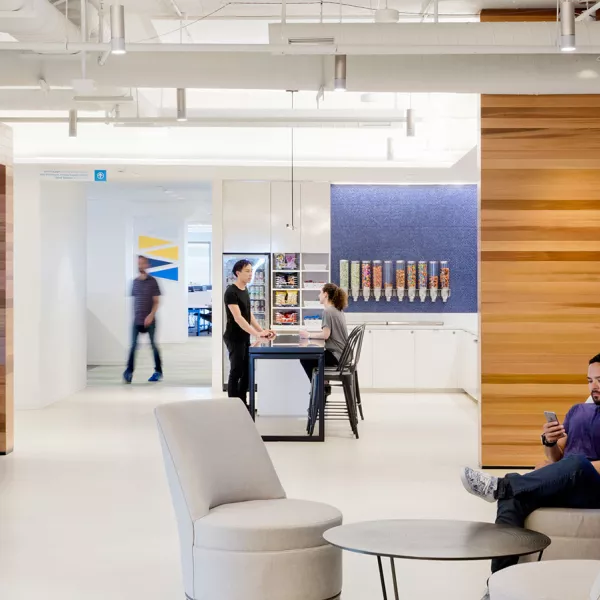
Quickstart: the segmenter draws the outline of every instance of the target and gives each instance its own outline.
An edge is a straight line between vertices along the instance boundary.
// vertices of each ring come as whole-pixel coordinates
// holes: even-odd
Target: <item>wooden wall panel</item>
[[[13,387],[13,177],[12,154],[12,130],[0,123],[0,455],[5,455],[12,451],[14,446],[14,410]]]
[[[482,96],[481,115],[481,243],[482,461],[485,466],[534,466],[544,458],[539,438],[545,410],[555,410],[562,420],[570,406],[587,398],[586,371],[589,358],[600,352],[600,237],[600,96]]]

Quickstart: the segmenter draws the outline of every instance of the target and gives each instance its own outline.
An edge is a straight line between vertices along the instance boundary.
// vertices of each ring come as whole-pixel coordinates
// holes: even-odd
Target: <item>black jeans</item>
[[[512,473],[499,480],[497,493],[498,503],[496,522],[524,528],[525,518],[538,508],[549,507],[572,508],[600,508],[600,475],[590,461],[583,456],[573,455],[525,475]],[[492,560],[492,573],[518,563],[518,558],[511,557]]]
[[[229,353],[230,370],[227,387],[228,397],[235,398],[239,398],[245,403],[247,403],[247,396],[249,384],[249,341],[238,341],[224,340]]]
[[[150,340],[154,358],[156,372],[162,374],[162,364],[159,351],[155,341],[156,323],[155,321],[147,328],[142,325],[138,325],[134,324],[132,330],[132,341],[127,366],[127,370],[130,374],[134,372],[135,364],[135,355],[137,348],[139,334],[148,333]]]
[[[313,369],[318,368],[318,359],[303,359],[300,361],[310,381],[312,380]],[[325,367],[333,367],[338,366],[339,362],[335,355],[329,350],[325,350],[324,357]]]

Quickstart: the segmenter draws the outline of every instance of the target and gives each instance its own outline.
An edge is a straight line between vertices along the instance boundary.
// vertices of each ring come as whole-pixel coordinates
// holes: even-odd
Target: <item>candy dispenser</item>
[[[417,266],[415,261],[408,261],[407,264],[406,274],[408,294],[408,298],[410,302],[414,301],[416,296],[417,274]]]
[[[379,301],[381,297],[383,284],[383,263],[379,260],[375,260],[373,263],[372,275],[373,279],[373,288],[375,300]]]
[[[362,283],[363,297],[365,301],[369,300],[371,294],[372,282],[372,269],[370,261],[362,261]]]
[[[387,301],[389,302],[393,296],[394,280],[394,275],[393,262],[388,260],[384,262],[383,270],[384,288],[385,296]]]
[[[405,293],[406,273],[406,264],[404,260],[397,260],[396,263],[396,282],[397,296],[399,301],[402,302]]]
[[[349,260],[340,260],[340,286],[347,294],[349,289]]]
[[[450,295],[450,270],[448,261],[440,261],[440,279],[441,297],[443,302],[446,303]]]
[[[351,261],[351,290],[354,301],[358,300],[360,293],[361,269],[361,265],[360,261]]]
[[[428,269],[429,273],[428,279],[430,295],[432,302],[436,302],[438,296],[439,278],[439,265],[437,261],[429,261],[429,265]]]
[[[422,260],[418,262],[418,281],[419,297],[422,303],[426,301],[427,295],[427,286],[428,282],[427,273],[427,262]]]

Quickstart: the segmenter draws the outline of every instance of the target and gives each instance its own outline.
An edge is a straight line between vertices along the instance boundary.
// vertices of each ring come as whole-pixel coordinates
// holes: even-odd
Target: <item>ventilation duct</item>
[[[67,40],[78,41],[79,37],[79,29],[66,19],[64,15],[47,0],[0,0],[0,32],[7,33],[19,41],[24,42],[59,42]]]

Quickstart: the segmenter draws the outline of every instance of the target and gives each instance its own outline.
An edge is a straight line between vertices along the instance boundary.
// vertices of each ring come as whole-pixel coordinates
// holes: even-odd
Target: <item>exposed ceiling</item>
[[[0,119],[14,126],[18,157],[84,156],[101,159],[114,156],[116,146],[121,159],[163,157],[167,160],[191,160],[221,163],[248,161],[287,162],[290,152],[290,127],[296,130],[294,149],[298,161],[421,165],[428,162],[443,166],[454,164],[477,143],[477,93],[596,93],[600,74],[600,23],[578,22],[578,52],[565,57],[557,50],[557,26],[553,23],[477,23],[482,9],[555,8],[551,0],[292,0],[288,1],[158,0],[125,0],[127,55],[108,55],[110,0],[87,0],[86,34],[81,32],[81,0],[0,0]],[[347,94],[333,94],[333,57],[335,53],[347,54]],[[175,88],[187,88],[187,123],[176,123]],[[375,11],[384,7],[399,10],[399,24],[374,23]],[[405,138],[407,108],[414,107],[419,118],[416,139]],[[78,138],[66,138],[68,110],[77,109]],[[374,102],[362,102],[362,92],[378,92]],[[387,152],[388,138],[395,140],[392,160]],[[293,108],[288,90],[296,90]],[[314,37],[313,43],[296,43]],[[39,135],[42,122],[46,135]]]

